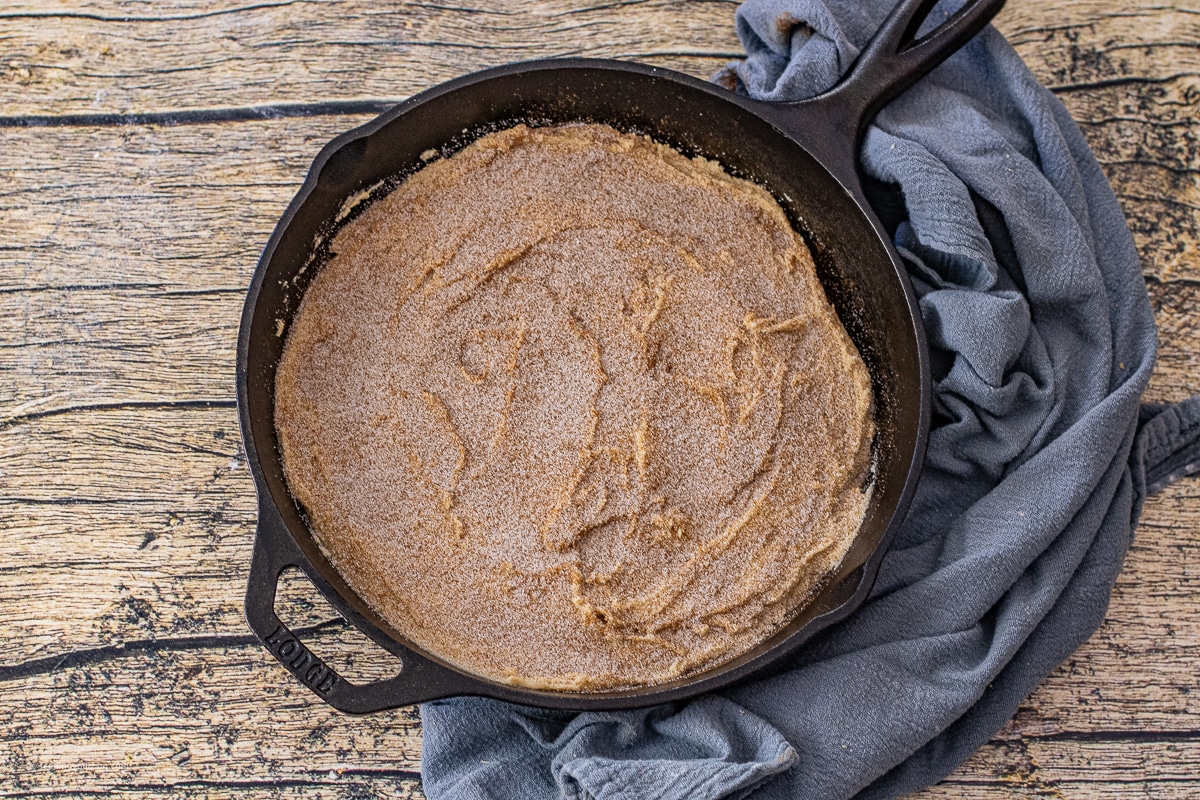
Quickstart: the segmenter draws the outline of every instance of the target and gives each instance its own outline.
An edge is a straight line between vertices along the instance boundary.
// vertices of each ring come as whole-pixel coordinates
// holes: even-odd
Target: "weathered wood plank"
[[[1012,3],[1005,10],[997,24],[1040,80],[1056,92],[1083,131],[1109,177],[1127,215],[1148,276],[1163,280],[1200,278],[1200,209],[1197,172],[1200,150],[1200,17],[1181,6],[1159,6],[1146,3],[1119,6],[1102,0],[1076,0],[1058,11],[1034,4]]]
[[[334,786],[344,779],[382,777],[413,784],[419,767],[420,737],[415,708],[381,713],[364,726],[359,719],[333,711],[275,667],[269,656],[257,646],[229,647],[147,653],[91,666],[37,675],[20,683],[21,702],[0,705],[0,770],[7,776],[5,790],[43,791],[118,788],[129,784],[164,787],[174,784],[235,784],[245,781],[266,788],[271,782]],[[86,764],[86,777],[63,767],[74,764]],[[276,672],[274,682],[260,682],[255,677]],[[248,681],[256,691],[245,691]]]
[[[3,663],[139,638],[241,628],[238,584],[245,580],[255,515],[253,487],[240,452],[235,413],[226,395],[218,408],[203,405],[93,408],[17,422],[0,431],[0,541],[6,554],[0,573],[0,608],[4,609],[8,642]]]
[[[407,771],[352,772],[335,770],[323,779],[307,779],[279,780],[269,779],[229,781],[191,780],[171,784],[127,783],[111,789],[88,791],[77,790],[17,791],[5,793],[5,798],[33,798],[59,800],[83,800],[97,797],[146,798],[156,799],[166,796],[182,800],[288,800],[295,798],[334,798],[382,800],[425,800],[419,780]]]
[[[557,56],[612,57],[639,60],[708,77],[740,50],[732,24],[734,2],[579,3],[566,0],[483,1],[460,6],[406,2],[385,7],[321,2],[261,3],[217,10],[149,9],[143,5],[95,4],[88,11],[47,9],[36,3],[0,16],[7,33],[0,76],[0,106],[5,116],[153,112],[190,108],[252,106],[284,102],[308,103],[351,98],[399,99],[461,74],[505,62]]]
[[[0,418],[0,427],[75,406],[102,403],[195,403],[205,401],[228,404],[233,388],[237,323],[245,289],[220,289],[174,292],[168,290],[107,288],[102,290],[49,290],[37,293],[0,293]],[[154,334],[147,336],[147,313],[153,313]]]
[[[226,407],[213,410],[204,407],[158,408],[117,408],[89,415],[84,409],[74,415],[55,414],[15,424],[0,434],[0,461],[3,465],[3,489],[6,500],[33,504],[176,503],[190,499],[216,507],[233,496],[248,495],[251,485],[243,462],[236,459],[233,411],[225,398]],[[228,481],[237,481],[236,493],[225,488]],[[216,437],[217,430],[230,432],[224,439]]]
[[[1196,776],[1200,747],[1195,739],[1144,741],[1131,732],[1127,737],[1119,733],[1092,739],[1075,736],[1056,739],[1021,738],[1010,741],[993,740],[978,751],[961,767],[942,782],[910,796],[914,800],[1015,800],[1019,798],[1052,798],[1067,799],[1100,798],[1120,800],[1188,800],[1196,796]]]
[[[1116,5],[1106,0],[1074,0],[1049,8],[1045,5],[1032,3],[1008,4],[996,24],[1043,82],[1053,89],[1110,81],[1120,76],[1136,76],[1135,81],[1157,81],[1176,76],[1195,76],[1200,68],[1200,54],[1194,44],[1200,37],[1200,21],[1185,4],[1160,5],[1144,2]]]
[[[35,564],[34,544],[19,548],[0,575],[0,605],[5,611],[5,650],[0,669],[35,659],[60,656],[81,649],[111,646],[129,640],[220,634],[245,634],[241,608],[253,536],[254,504],[252,493],[240,499],[240,508],[181,508],[136,504],[117,514],[119,504],[69,506],[71,512],[44,518],[36,514],[42,507],[8,508],[0,515],[0,522],[16,519],[3,539],[5,545],[20,545],[27,536],[40,536],[43,565]],[[54,523],[65,525],[74,535],[55,534]]]
[[[1158,328],[1159,344],[1158,362],[1144,399],[1149,402],[1177,402],[1200,393],[1200,278],[1192,280],[1163,283],[1151,282],[1148,286]],[[1190,251],[1191,259],[1200,261],[1200,246]]]
[[[910,797],[932,800],[1019,800],[1026,798],[1053,798],[1057,800],[1083,800],[1093,798],[1108,800],[1190,800],[1195,797],[1195,784],[1191,781],[1180,782],[1124,781],[1099,779],[1090,782],[1074,784],[1059,783],[1030,785],[1019,780],[981,781],[950,780]]]
[[[735,2],[572,3],[567,0],[485,1],[462,7],[411,2],[386,9],[360,8],[339,3],[286,2],[156,10],[137,4],[101,3],[65,8],[40,3],[12,4],[0,19],[7,30],[0,95],[6,115],[122,113],[358,98],[398,99],[451,77],[500,62],[552,56],[579,55],[637,59],[707,76],[740,50],[731,23]],[[1070,14],[1050,12],[1034,4],[1012,4],[996,22],[1046,84],[1067,89],[1136,73],[1139,80],[1196,77],[1200,64],[1196,18],[1182,8],[1116,8],[1103,0],[1065,2]]]
[[[66,314],[64,298],[35,294],[46,287],[101,287],[171,291],[228,290],[230,307],[241,305],[236,291],[243,291],[267,237],[302,181],[312,158],[329,138],[368,119],[355,116],[175,127],[133,126],[113,128],[15,129],[4,132],[6,146],[0,153],[0,219],[4,219],[5,239],[0,246],[5,262],[0,289],[13,311],[4,323],[12,337],[40,317],[22,309],[43,309],[42,315]],[[214,315],[209,324],[236,324],[237,313]]]
[[[101,650],[80,650],[0,669],[0,683],[6,692],[19,692],[23,702],[0,705],[0,773],[10,776],[4,796],[67,792],[81,787],[79,776],[61,769],[61,764],[86,763],[89,789],[198,790],[212,797],[247,791],[289,791],[265,796],[294,796],[297,790],[335,789],[339,794],[370,791],[385,797],[419,796],[420,729],[415,707],[377,714],[364,726],[361,719],[338,713],[298,685],[240,626],[237,634],[162,637],[162,630],[146,630],[151,639],[136,639],[127,629],[115,638],[122,645]],[[276,608],[293,630],[300,631],[305,642],[349,679],[360,682],[394,675],[399,662],[338,620],[329,620],[329,608],[303,577],[284,576]],[[127,603],[125,623],[136,617],[158,624],[143,614],[152,607]]]
[[[962,788],[999,783],[1018,790],[1018,796],[1040,796],[1056,790],[1066,797],[1086,796],[1109,797],[1130,796],[1130,788],[1136,787],[1141,797],[1156,797],[1160,783],[1168,796],[1187,796],[1179,790],[1194,791],[1194,779],[1200,768],[1200,733],[1161,741],[1148,741],[1134,735],[1111,734],[1080,736],[1025,737],[1006,741],[998,739],[979,751],[970,762],[974,773],[970,777],[952,778],[944,788]],[[1165,787],[1176,785],[1175,795]]]

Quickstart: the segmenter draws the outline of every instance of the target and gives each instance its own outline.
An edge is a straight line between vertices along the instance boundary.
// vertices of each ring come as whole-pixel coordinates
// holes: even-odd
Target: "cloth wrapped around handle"
[[[891,229],[917,290],[934,363],[935,417],[920,488],[868,602],[769,678],[682,704],[625,712],[580,714],[540,711],[472,697],[424,704],[423,778],[429,798],[797,798],[894,797],[942,779],[1007,721],[1025,696],[1101,624],[1146,494],[1200,467],[1200,397],[1169,408],[1139,406],[1156,358],[1154,321],[1135,249],[1119,205],[1076,125],[998,33],[990,28],[883,110],[865,136],[860,158],[870,201]],[[750,0],[738,9],[736,26],[749,55],[717,78],[760,100],[798,101],[831,88],[893,5],[891,0]],[[957,10],[948,0],[925,23],[929,29]]]

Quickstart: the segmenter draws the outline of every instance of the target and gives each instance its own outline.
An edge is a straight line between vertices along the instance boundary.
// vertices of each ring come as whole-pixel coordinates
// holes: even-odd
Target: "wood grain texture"
[[[0,87],[0,106],[6,114],[126,114],[208,107],[251,107],[284,103],[316,103],[354,98],[398,99],[460,74],[504,62],[554,56],[601,56],[633,59],[708,76],[741,51],[732,23],[736,2],[572,2],[568,0],[474,1],[465,3],[407,3],[276,2],[208,5],[181,3],[153,8],[141,3],[87,4],[69,9],[57,4],[17,4],[0,17],[10,33],[10,56]]]
[[[635,58],[707,77],[741,50],[733,31],[734,2],[533,0],[379,4],[301,0],[190,2],[11,0],[0,10],[0,418],[0,632],[0,796],[85,797],[111,789],[129,797],[419,797],[420,722],[412,709],[359,718],[338,714],[297,686],[250,637],[240,611],[256,514],[233,408],[234,348],[242,298],[261,247],[324,141],[370,118],[370,110],[470,70],[548,54]],[[1200,796],[1200,551],[1200,481],[1192,477],[1150,500],[1102,629],[1028,699],[1012,722],[945,782],[920,794],[929,798],[1179,798]],[[1161,353],[1147,399],[1176,400],[1200,392],[1200,16],[1184,5],[1106,0],[1011,1],[997,25],[1081,125],[1131,222],[1160,329]],[[337,619],[305,580],[297,577],[282,588],[281,612],[315,650],[355,676],[386,676],[395,662]]]

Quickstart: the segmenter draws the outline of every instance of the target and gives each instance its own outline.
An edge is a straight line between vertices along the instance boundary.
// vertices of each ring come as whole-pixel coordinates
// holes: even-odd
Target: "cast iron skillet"
[[[278,223],[257,266],[244,307],[237,353],[237,396],[242,434],[259,501],[258,527],[246,599],[246,620],[273,655],[321,698],[346,713],[365,713],[458,694],[482,695],[544,707],[571,709],[615,709],[679,700],[758,674],[861,605],[873,584],[880,561],[909,505],[924,457],[930,414],[930,379],[924,333],[914,296],[898,254],[865,199],[855,167],[860,135],[877,110],[974,37],[1001,8],[1005,0],[971,0],[932,33],[914,42],[915,33],[937,0],[902,0],[841,82],[824,95],[800,103],[770,104],[745,98],[683,74],[639,64],[604,60],[566,59],[514,64],[467,75],[416,95],[363,126],[333,139],[317,156],[302,187]],[[273,422],[273,384],[286,328],[322,256],[317,240],[327,241],[349,196],[419,168],[432,151],[447,156],[483,133],[521,121],[536,124],[581,121],[605,122],[623,130],[645,133],[684,152],[716,159],[731,172],[765,185],[781,203],[812,248],[826,292],[869,367],[876,399],[875,486],[864,523],[837,573],[789,625],[739,658],[667,683],[620,691],[569,693],[517,688],[467,673],[409,643],[355,594],[320,551],[285,483]],[[398,676],[369,684],[349,683],[301,643],[274,613],[274,597],[282,570],[300,567],[341,615],[402,661]]]

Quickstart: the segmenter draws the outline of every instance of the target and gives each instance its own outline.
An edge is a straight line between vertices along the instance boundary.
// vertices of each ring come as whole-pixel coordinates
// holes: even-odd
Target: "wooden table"
[[[240,607],[255,521],[254,493],[241,449],[234,404],[234,346],[242,300],[260,249],[322,143],[369,118],[369,110],[461,73],[514,60],[563,54],[637,59],[707,77],[741,50],[733,31],[734,2],[549,0],[380,3],[291,0],[239,1],[8,0],[0,11],[0,365],[0,685],[0,795],[73,797],[113,788],[133,796],[294,797],[420,797],[420,725],[414,709],[357,718],[337,714],[295,683],[248,635]],[[1200,797],[1200,482],[1193,477],[1151,500],[1103,629],[1039,688],[1004,731],[927,797]],[[1140,0],[1012,0],[997,24],[1082,126],[1129,215],[1160,326],[1162,351],[1148,399],[1176,400],[1200,390],[1200,7]],[[301,578],[287,583],[288,618],[353,675],[380,674],[389,658],[354,654],[358,635],[337,621]]]

